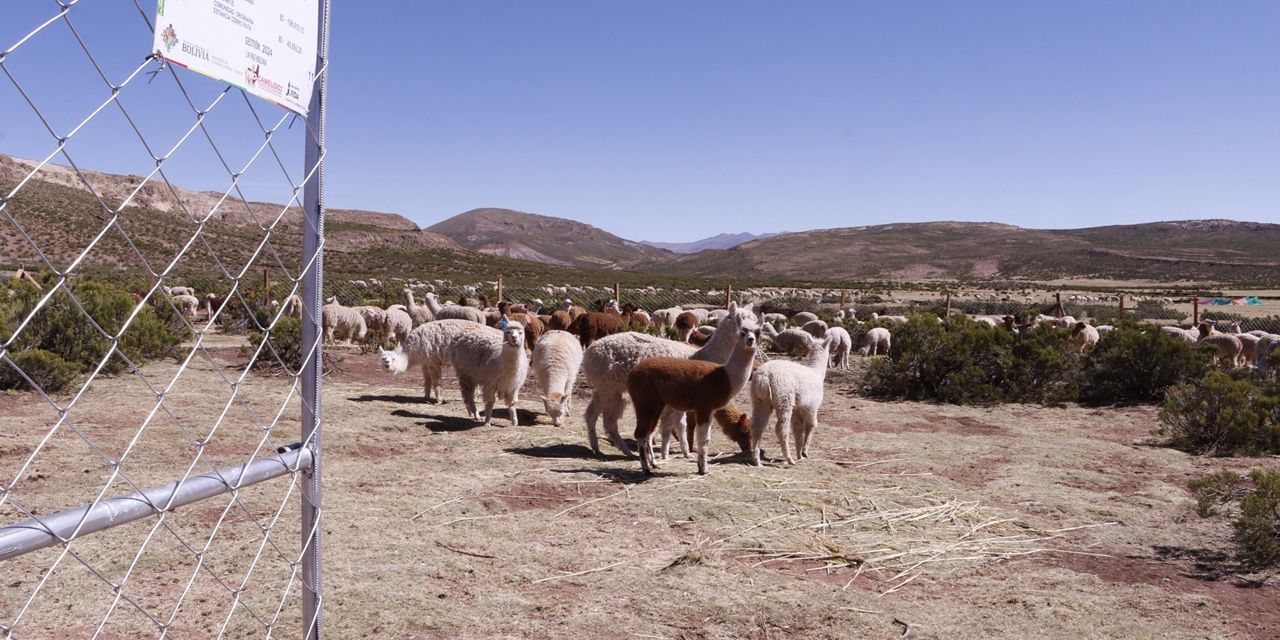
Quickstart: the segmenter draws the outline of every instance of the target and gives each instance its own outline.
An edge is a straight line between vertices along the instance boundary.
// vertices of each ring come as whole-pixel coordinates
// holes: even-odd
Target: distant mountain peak
[[[551,264],[585,267],[624,268],[641,263],[671,258],[670,252],[621,238],[591,225],[567,219],[498,208],[479,208],[462,213],[431,226],[426,230],[447,236],[467,248],[493,254]]]
[[[745,232],[734,234],[722,233],[715,236],[691,242],[679,243],[671,243],[648,241],[639,241],[643,244],[664,249],[680,254],[694,253],[706,249],[728,249],[749,241],[774,237],[787,232],[777,233],[753,234]]]

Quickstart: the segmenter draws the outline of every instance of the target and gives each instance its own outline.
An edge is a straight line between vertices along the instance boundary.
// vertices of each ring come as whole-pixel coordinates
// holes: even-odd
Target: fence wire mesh
[[[286,452],[303,431],[303,404],[320,402],[303,384],[302,369],[319,354],[320,343],[304,344],[299,326],[315,316],[288,317],[283,302],[303,291],[304,280],[319,270],[319,251],[304,255],[302,239],[321,232],[303,213],[303,190],[319,178],[303,165],[304,148],[323,144],[314,124],[243,92],[149,56],[154,7],[134,3],[29,2],[0,6],[0,109],[6,130],[48,132],[38,158],[0,157],[0,269],[5,269],[8,294],[0,299],[0,484],[0,630],[6,638],[73,637],[312,637],[320,615],[307,609],[305,557],[318,532],[303,525],[310,453]],[[13,542],[32,534],[52,545],[34,551]],[[195,492],[208,498],[179,508]],[[154,518],[123,517],[131,509]],[[109,533],[89,534],[121,520]]]

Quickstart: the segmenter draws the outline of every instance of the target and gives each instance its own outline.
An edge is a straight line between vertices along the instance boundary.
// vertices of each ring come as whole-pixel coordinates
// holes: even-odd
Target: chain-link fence
[[[0,584],[0,630],[6,638],[319,637],[319,333],[323,94],[328,2],[320,1],[318,81],[307,119],[149,54],[157,5],[130,3],[32,2],[0,5],[0,153],[0,185],[0,296]],[[284,315],[281,302],[294,294],[305,300],[301,321]]]

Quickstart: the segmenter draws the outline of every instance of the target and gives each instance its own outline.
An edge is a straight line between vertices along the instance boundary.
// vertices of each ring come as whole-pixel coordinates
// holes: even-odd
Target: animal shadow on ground
[[[1248,571],[1244,566],[1237,562],[1226,552],[1212,549],[1163,546],[1154,546],[1154,551],[1161,560],[1183,560],[1191,562],[1193,570],[1183,573],[1188,577],[1204,581],[1216,582],[1226,577],[1233,577],[1237,579],[1236,586],[1254,588],[1261,587],[1267,580],[1251,580],[1239,575]]]
[[[633,470],[628,470],[613,468],[552,469],[551,472],[569,474],[590,473],[607,479],[617,484],[642,484],[650,479],[677,475],[665,473],[656,473],[652,476],[645,476],[638,466]]]
[[[354,402],[382,402],[405,403],[415,404],[420,403],[437,405],[439,401],[433,400],[429,401],[421,396],[395,395],[360,395],[362,396],[351,397],[347,400]]]
[[[593,459],[618,460],[626,460],[626,456],[618,455],[602,455],[597,457],[588,446],[577,444],[555,444],[544,446],[509,448],[506,452],[529,457],[540,458]]]
[[[483,426],[483,422],[470,419],[466,417],[439,415],[433,415],[417,413],[402,409],[391,411],[391,415],[398,417],[425,420],[419,424],[434,433],[467,431]]]

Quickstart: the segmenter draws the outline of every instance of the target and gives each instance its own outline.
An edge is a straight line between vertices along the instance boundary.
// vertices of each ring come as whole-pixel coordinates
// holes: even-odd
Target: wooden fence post
[[[615,293],[614,300],[620,310],[621,307],[620,283],[615,282],[614,293]]]
[[[952,302],[952,297],[951,293],[947,293],[946,298],[946,306],[945,317],[948,318],[951,316],[952,308],[951,304]]]
[[[1125,319],[1125,305],[1124,296],[1122,293],[1119,297],[1119,320],[1122,321]]]
[[[840,310],[843,311],[846,309],[846,295],[847,291],[842,289],[841,294]]]
[[[1060,320],[1064,316],[1064,312],[1061,301],[1061,292],[1055,292],[1055,296],[1057,312],[1057,316]]]
[[[500,275],[498,282],[497,289],[497,301],[502,303],[503,299],[503,279]]]
[[[732,286],[733,285],[729,284],[727,290],[725,307],[727,308],[732,301]]]
[[[1198,296],[1193,299],[1193,327],[1199,325],[1199,307]]]
[[[263,302],[264,306],[270,304],[269,274],[269,270],[264,267],[263,274]]]

